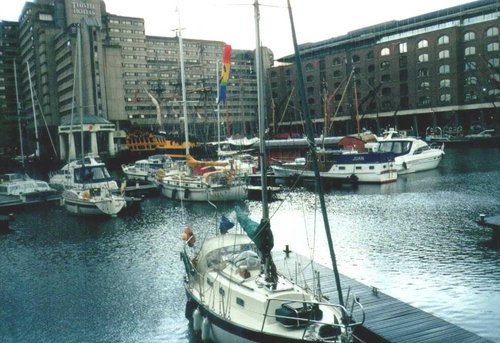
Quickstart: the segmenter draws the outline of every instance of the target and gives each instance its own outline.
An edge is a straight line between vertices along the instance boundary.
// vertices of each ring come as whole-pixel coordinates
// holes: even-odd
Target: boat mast
[[[302,100],[302,110],[305,120],[305,125],[307,133],[307,137],[312,164],[314,169],[316,189],[319,195],[320,205],[323,217],[325,231],[331,258],[336,284],[339,301],[339,303],[343,308],[344,302],[341,287],[339,274],[338,272],[331,233],[327,213],[324,195],[321,186],[320,176],[317,159],[316,148],[309,110],[306,98],[302,68],[302,64],[299,50],[297,42],[290,0],[287,0],[292,33],[295,56],[295,62],[297,70],[297,79],[300,97]],[[344,312],[342,316],[346,315]]]
[[[182,101],[184,121],[185,141],[185,150],[186,158],[189,154],[189,142],[188,125],[187,110],[186,95],[185,78],[183,50],[183,45],[182,32],[180,15],[180,11],[178,8],[178,21],[179,27],[177,31],[178,34],[179,46],[181,77]]]
[[[31,77],[29,62],[27,60],[26,62],[29,82],[30,88],[31,97],[33,114],[34,124],[35,134],[36,146],[35,155],[38,159],[40,156],[40,149],[38,133],[37,122],[35,106],[34,95],[32,82]]]
[[[82,77],[83,73],[82,52],[81,25],[80,23],[77,28],[77,47],[76,47],[78,62],[79,94],[79,105],[80,125],[81,133],[80,137],[81,147],[81,153],[82,165],[84,165],[84,139],[83,134],[84,136],[83,123],[83,82]]]
[[[21,104],[20,104],[18,87],[17,78],[17,73],[16,62],[14,59],[13,63],[14,77],[16,93],[17,117],[18,115],[18,125],[20,144],[20,150],[23,170],[25,170],[25,161],[24,152],[23,141],[21,123]]]
[[[216,107],[217,117],[217,144],[218,142],[217,156],[220,157],[221,150],[220,149],[220,98],[220,90],[219,75],[219,71],[218,62],[216,62],[216,78],[217,96],[216,100],[217,104],[216,103],[217,109]]]
[[[267,194],[267,180],[266,176],[267,164],[265,140],[265,113],[263,87],[263,73],[261,52],[260,29],[259,25],[260,17],[259,5],[258,0],[254,1],[256,44],[255,62],[256,66],[257,94],[258,104],[259,134],[260,142],[259,140],[261,180],[263,212],[262,215],[263,220],[269,221],[268,197]]]

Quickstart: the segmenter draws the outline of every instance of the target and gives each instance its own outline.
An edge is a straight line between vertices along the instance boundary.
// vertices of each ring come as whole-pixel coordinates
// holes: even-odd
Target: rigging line
[[[354,70],[352,70],[349,77],[345,87],[341,98],[339,102],[339,104],[336,111],[335,112],[333,116],[334,119],[338,113],[338,112],[343,101],[346,93],[347,93],[347,89],[350,81],[354,73]],[[330,125],[329,130],[330,130],[333,124],[333,119],[332,122]]]
[[[53,141],[52,137],[48,128],[48,125],[44,114],[43,109],[38,98],[36,91],[35,92],[35,97],[36,103],[37,103],[40,110],[40,113],[44,122],[45,126],[49,139],[50,142],[53,149],[54,154],[57,156],[57,152]]]

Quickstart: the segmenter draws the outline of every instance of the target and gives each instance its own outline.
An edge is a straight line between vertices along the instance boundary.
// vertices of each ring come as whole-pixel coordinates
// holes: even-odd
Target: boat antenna
[[[23,171],[25,171],[25,160],[23,142],[21,123],[21,106],[19,98],[19,93],[17,79],[17,75],[16,60],[13,60],[14,79],[16,92],[17,118],[18,116],[18,125],[20,144],[20,149],[22,165]]]
[[[340,279],[337,267],[333,244],[327,213],[324,196],[321,186],[320,176],[317,159],[316,147],[311,123],[311,119],[306,98],[300,53],[297,42],[290,0],[287,0],[291,27],[294,47],[295,61],[297,72],[297,80],[302,106],[302,110],[305,120],[305,124],[309,149],[311,155],[311,159],[314,171],[316,189],[318,193],[324,224],[325,231],[331,258],[332,265],[336,283],[337,291],[339,299],[339,304],[344,308],[344,302],[341,288]],[[346,314],[342,311],[344,316]]]

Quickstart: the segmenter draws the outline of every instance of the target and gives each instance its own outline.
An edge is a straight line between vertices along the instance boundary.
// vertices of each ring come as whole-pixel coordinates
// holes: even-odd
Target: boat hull
[[[108,198],[100,199],[94,199],[90,198],[88,199],[79,197],[73,193],[67,191],[64,192],[62,197],[64,206],[67,211],[75,215],[92,216],[115,216],[126,207],[126,201],[124,197],[116,196],[112,196]]]
[[[437,168],[442,159],[443,154],[439,152],[423,154],[417,157],[396,157],[396,166],[399,175],[402,175],[411,173],[424,171],[431,170]]]
[[[174,185],[162,184],[161,189],[162,195],[170,199],[194,202],[210,201],[213,202],[236,201],[244,200],[247,196],[246,185],[240,185],[224,187],[209,187],[191,188],[175,186]]]

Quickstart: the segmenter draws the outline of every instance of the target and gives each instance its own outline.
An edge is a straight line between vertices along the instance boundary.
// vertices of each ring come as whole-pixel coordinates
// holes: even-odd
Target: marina
[[[3,277],[1,301],[4,305],[0,315],[0,337],[2,341],[48,341],[55,342],[78,341],[195,342],[184,315],[185,296],[182,285],[183,270],[178,257],[183,242],[179,239],[184,225],[191,227],[199,239],[217,226],[212,206],[205,204],[181,204],[159,196],[144,199],[141,211],[133,215],[107,219],[81,218],[70,215],[58,206],[25,209],[8,222],[13,233],[0,236],[0,248],[6,258],[0,261],[0,273]],[[464,149],[447,149],[447,154],[438,168],[430,171],[400,176],[396,182],[383,185],[361,185],[357,188],[341,188],[328,191],[326,196],[340,273],[368,287],[370,293],[373,287],[383,294],[433,315],[487,340],[499,342],[500,333],[496,323],[498,319],[499,251],[488,247],[492,230],[476,223],[479,213],[494,214],[499,210],[500,169],[498,148],[482,149]],[[312,193],[304,188],[280,194],[283,201],[271,202],[272,223],[275,230],[275,251],[284,250],[287,244],[293,252],[303,256],[312,256],[307,243],[310,238],[305,233],[294,230],[294,223],[306,221],[313,228],[314,218],[303,211],[313,206]],[[329,267],[324,246],[320,245],[313,256],[317,263]],[[245,205],[252,216],[258,219],[260,211],[259,201],[246,201]],[[230,205],[218,205],[218,213],[230,216],[234,207]],[[361,303],[369,301],[369,296],[359,293]]]

